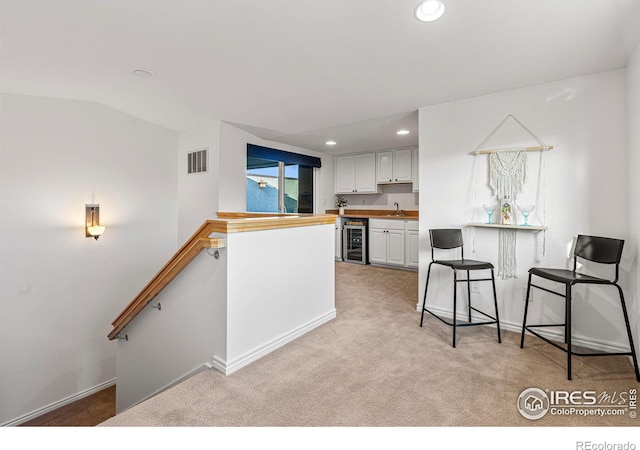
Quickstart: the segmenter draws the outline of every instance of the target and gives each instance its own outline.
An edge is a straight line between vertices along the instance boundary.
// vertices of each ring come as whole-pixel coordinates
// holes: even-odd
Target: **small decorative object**
[[[500,210],[501,208],[501,224],[508,225],[512,224],[512,205],[509,196],[505,196],[502,200]]]
[[[486,212],[488,215],[488,219],[486,223],[488,224],[492,224],[493,223],[492,218],[493,213],[495,212],[496,206],[496,205],[487,204],[483,204],[483,208]]]
[[[336,199],[336,205],[339,209],[339,214],[342,215],[344,214],[344,207],[348,205],[348,201],[341,196],[337,194]]]
[[[523,226],[529,226],[528,221],[528,217],[533,210],[535,209],[535,205],[518,205],[518,208],[522,214],[524,218],[524,221]]]

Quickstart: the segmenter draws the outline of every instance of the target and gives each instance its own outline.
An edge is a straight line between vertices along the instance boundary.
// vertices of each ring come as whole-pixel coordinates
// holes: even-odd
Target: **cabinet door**
[[[336,194],[354,193],[355,189],[356,157],[352,156],[347,156],[345,157],[340,157],[336,158]]]
[[[397,265],[405,265],[404,251],[405,247],[405,242],[404,231],[396,230],[387,230],[387,263]]]
[[[393,164],[394,178],[394,182],[412,182],[412,149],[404,149],[402,150],[396,150],[394,153],[394,160]]]
[[[386,263],[387,259],[387,234],[386,230],[380,229],[369,229],[369,261],[373,263]]]
[[[378,183],[393,183],[393,152],[391,151],[377,153],[377,174],[376,178]]]
[[[409,267],[419,267],[419,231],[407,231],[406,234],[406,265]]]
[[[373,193],[377,192],[376,175],[376,156],[375,152],[370,154],[356,155],[355,172],[355,193]]]

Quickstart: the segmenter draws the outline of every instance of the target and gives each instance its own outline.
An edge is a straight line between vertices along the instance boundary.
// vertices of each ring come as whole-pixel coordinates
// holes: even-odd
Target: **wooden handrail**
[[[209,238],[209,235],[213,232],[218,230],[215,221],[206,221],[201,226],[173,256],[112,323],[113,329],[107,337],[111,340],[115,339],[122,330],[143,310],[145,306],[163,290],[195,257],[203,248],[223,248],[225,245],[225,240],[221,238]]]
[[[197,255],[203,248],[224,248],[226,243],[224,238],[209,238],[210,234],[215,232],[224,234],[316,225],[331,224],[335,223],[336,215],[328,214],[319,215],[295,214],[248,213],[238,212],[217,212],[218,220],[207,220],[197,230],[129,304],[112,323],[113,329],[108,336],[110,340],[117,338],[119,333],[142,311],[148,303],[156,297]]]

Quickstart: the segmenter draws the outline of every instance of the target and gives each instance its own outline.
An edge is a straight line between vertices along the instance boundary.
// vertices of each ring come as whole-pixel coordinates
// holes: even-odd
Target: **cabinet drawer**
[[[410,220],[406,222],[406,230],[409,231],[419,231],[419,222],[416,220]]]
[[[393,230],[405,230],[405,221],[401,220],[387,219],[369,219],[369,227],[371,228]]]

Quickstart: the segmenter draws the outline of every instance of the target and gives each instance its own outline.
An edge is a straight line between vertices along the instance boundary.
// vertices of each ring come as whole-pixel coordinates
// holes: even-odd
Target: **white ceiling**
[[[416,0],[0,0],[0,88],[4,92],[96,101],[179,132],[193,128],[213,118],[233,123],[263,138],[330,153],[376,150],[417,144],[417,109],[422,106],[624,67],[640,38],[640,0],[443,0],[447,9],[439,22],[421,23],[413,17]],[[133,69],[148,68],[156,74],[150,78],[135,77]],[[401,126],[414,131],[401,138],[394,133]],[[339,143],[330,149],[323,144],[330,137]]]

